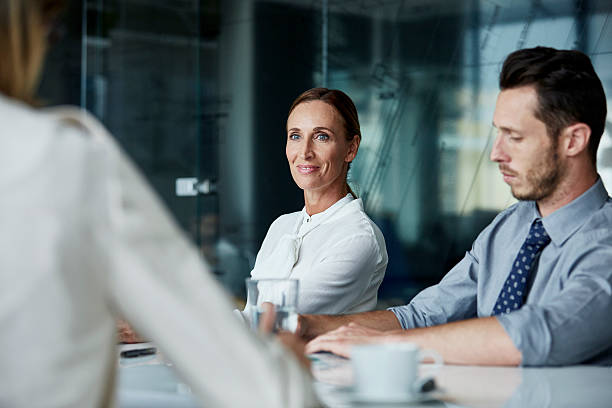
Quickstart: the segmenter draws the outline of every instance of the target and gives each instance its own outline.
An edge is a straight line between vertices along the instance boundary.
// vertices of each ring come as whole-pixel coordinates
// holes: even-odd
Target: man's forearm
[[[307,352],[327,351],[350,358],[351,349],[355,344],[368,343],[410,342],[418,344],[421,348],[434,350],[441,355],[446,363],[451,364],[482,365],[519,365],[522,360],[522,354],[514,345],[502,326],[495,317],[489,317],[473,319],[445,324],[437,326],[404,330],[393,330],[390,317],[380,311],[383,322],[378,321],[368,327],[363,327],[368,323],[373,323],[377,316],[373,314],[359,314],[357,319],[344,320],[345,325],[323,335],[317,337],[309,343],[306,348]],[[334,324],[342,324],[343,320],[337,319]],[[371,326],[382,328],[384,330],[377,330]]]
[[[385,341],[407,341],[419,344],[423,348],[432,349],[441,354],[445,362],[451,364],[486,365],[520,365],[522,358],[521,352],[514,345],[502,326],[495,317],[485,317],[450,323],[438,326],[399,331],[391,333],[387,336]]]
[[[398,320],[393,312],[384,310],[385,311],[376,311],[345,315],[300,315],[297,333],[306,339],[310,339],[350,323],[356,323],[360,325],[382,331],[397,330],[401,330],[402,328]]]

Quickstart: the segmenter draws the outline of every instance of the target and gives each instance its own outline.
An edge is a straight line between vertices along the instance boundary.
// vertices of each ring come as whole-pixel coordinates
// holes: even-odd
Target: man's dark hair
[[[556,140],[562,129],[575,123],[585,123],[590,127],[591,133],[588,149],[594,166],[596,162],[596,153],[604,128],[607,111],[605,95],[601,81],[595,72],[589,57],[581,52],[573,50],[560,50],[544,47],[529,48],[513,52],[506,59],[500,74],[499,83],[501,90],[533,85],[537,94],[538,100],[535,116],[545,124],[548,134]]]

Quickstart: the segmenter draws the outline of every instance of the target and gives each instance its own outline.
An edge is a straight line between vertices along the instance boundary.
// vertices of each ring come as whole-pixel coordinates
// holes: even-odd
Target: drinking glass
[[[262,304],[268,302],[273,304],[276,312],[276,317],[274,327],[274,331],[281,330],[295,332],[297,325],[297,308],[299,281],[294,279],[250,279],[246,279],[247,295],[247,309],[251,326],[254,330],[258,330],[261,315],[263,312]]]

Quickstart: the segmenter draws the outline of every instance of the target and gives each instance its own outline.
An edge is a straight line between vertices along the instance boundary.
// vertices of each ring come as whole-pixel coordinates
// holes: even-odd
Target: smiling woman
[[[281,216],[271,225],[259,252],[251,276],[255,278],[291,278],[300,280],[298,308],[299,313],[349,313],[372,310],[376,306],[378,288],[383,279],[388,259],[382,233],[364,212],[362,201],[352,192],[347,182],[347,172],[358,151],[361,135],[356,107],[343,91],[315,88],[305,92],[296,99],[290,108],[287,123],[286,155],[293,179],[304,192],[304,210]]]

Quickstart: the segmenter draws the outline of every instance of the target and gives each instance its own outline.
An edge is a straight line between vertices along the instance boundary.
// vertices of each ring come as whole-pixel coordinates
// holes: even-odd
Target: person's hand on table
[[[119,319],[117,322],[117,329],[119,341],[121,343],[141,343],[146,341],[137,334],[126,321]]]
[[[343,325],[342,316],[338,315],[305,314],[298,314],[297,327],[295,333],[305,341],[309,341],[316,337],[331,331]]]
[[[298,360],[306,369],[310,370],[310,361],[305,354],[305,342],[300,337],[293,333],[286,331],[280,331],[276,333],[276,337]],[[264,312],[261,317],[259,327],[260,332],[267,334],[273,331],[276,318],[276,312],[273,304],[266,302],[261,305],[264,310]]]
[[[355,323],[349,323],[325,334],[319,336],[310,341],[306,346],[306,353],[310,354],[321,351],[327,351],[343,357],[350,357],[350,350],[352,346],[358,344],[383,342],[387,333],[385,332],[365,327]]]
[[[295,334],[301,338],[307,341],[311,339],[313,337],[309,335],[309,325],[307,320],[305,316],[298,314],[298,320],[296,329]]]

